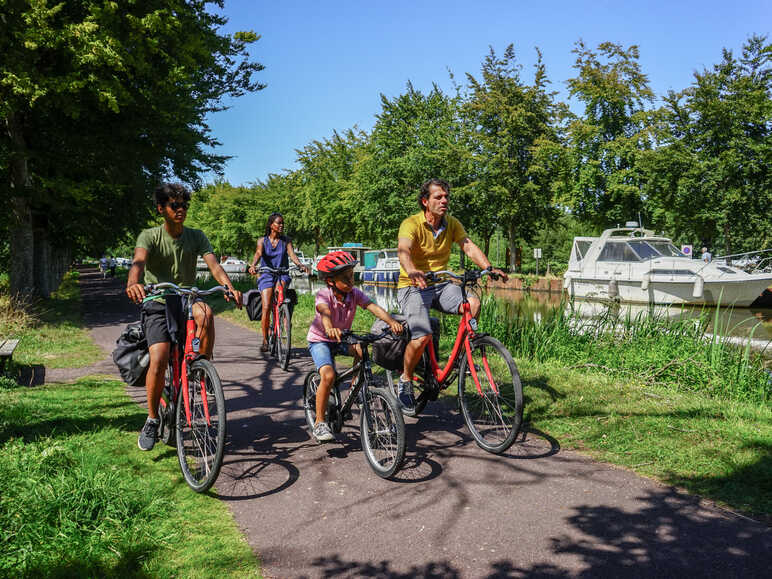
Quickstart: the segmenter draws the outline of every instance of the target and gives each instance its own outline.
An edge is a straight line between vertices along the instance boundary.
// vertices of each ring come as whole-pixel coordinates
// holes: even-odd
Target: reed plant
[[[726,339],[730,328],[720,327],[718,311],[706,310],[699,319],[671,318],[655,310],[633,314],[610,306],[600,317],[582,318],[574,308],[559,307],[551,314],[535,320],[519,311],[517,305],[487,295],[483,300],[481,327],[505,343],[516,358],[527,358],[539,362],[557,362],[571,368],[592,368],[616,375],[621,379],[639,382],[664,384],[686,391],[704,392],[717,397],[759,403],[769,403],[772,383],[759,355],[751,352],[749,345],[741,349]],[[712,331],[708,331],[711,313],[713,318]]]

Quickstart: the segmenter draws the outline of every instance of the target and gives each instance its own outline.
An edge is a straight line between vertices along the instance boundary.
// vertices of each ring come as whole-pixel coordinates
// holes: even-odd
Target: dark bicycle
[[[187,483],[195,492],[203,492],[209,489],[218,477],[222,465],[226,432],[226,415],[224,395],[220,378],[212,362],[200,356],[195,320],[193,316],[193,304],[197,298],[220,292],[229,294],[229,289],[223,286],[217,286],[207,290],[182,288],[172,283],[165,282],[144,286],[148,299],[164,295],[182,295],[186,317],[184,346],[178,342],[172,344],[164,387],[158,409],[160,438],[166,445],[176,446],[180,467]]]
[[[398,401],[391,392],[386,389],[375,386],[368,346],[388,334],[388,329],[379,334],[358,335],[348,331],[342,332],[342,339],[349,344],[362,344],[362,359],[350,369],[343,372],[338,375],[330,391],[327,413],[327,422],[332,430],[337,433],[341,432],[345,420],[352,418],[352,407],[355,402],[359,404],[361,443],[368,462],[377,475],[386,478],[393,476],[401,467],[405,453],[405,429],[404,422]],[[312,432],[316,419],[316,394],[321,378],[317,370],[307,373],[303,389],[303,403],[308,427]],[[355,376],[345,402],[341,403],[340,385]]]
[[[261,266],[258,272],[273,275],[273,285],[274,289],[269,312],[270,316],[268,342],[270,355],[276,358],[283,370],[288,370],[291,348],[291,322],[292,310],[288,297],[289,291],[285,285],[280,276],[289,274],[289,268],[274,268],[267,266]]]

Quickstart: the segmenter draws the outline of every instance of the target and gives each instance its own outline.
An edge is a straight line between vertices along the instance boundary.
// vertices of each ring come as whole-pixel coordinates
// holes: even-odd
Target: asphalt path
[[[507,455],[494,456],[475,446],[456,408],[434,403],[420,419],[406,419],[408,441],[406,463],[394,480],[382,480],[371,471],[361,450],[356,414],[333,444],[317,445],[307,432],[301,406],[303,377],[311,367],[303,335],[295,335],[290,370],[285,372],[260,353],[257,334],[217,318],[214,361],[226,390],[228,417],[228,439],[225,462],[214,491],[230,509],[261,562],[265,577],[477,578],[482,577],[769,577],[772,566],[772,533],[767,525],[719,508],[713,504],[629,472],[563,449],[549,434],[527,429]],[[125,323],[138,319],[138,310],[128,302],[117,280],[103,280],[96,270],[83,270],[81,278],[84,318],[96,342],[109,352]],[[50,371],[47,380],[69,380],[84,373],[117,373],[108,358],[94,366],[76,371]],[[139,404],[144,402],[144,389],[127,388]]]

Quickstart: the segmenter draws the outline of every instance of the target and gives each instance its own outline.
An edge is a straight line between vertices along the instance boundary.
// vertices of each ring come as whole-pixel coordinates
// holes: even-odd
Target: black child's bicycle
[[[392,477],[401,467],[405,453],[405,426],[399,404],[393,394],[386,389],[375,386],[369,353],[368,346],[388,334],[390,330],[386,329],[380,334],[357,335],[349,331],[342,332],[342,339],[349,344],[361,344],[362,359],[350,369],[343,372],[338,375],[330,391],[326,420],[332,430],[337,433],[341,432],[345,420],[352,418],[352,407],[355,402],[359,404],[361,441],[362,447],[369,464],[376,474],[384,478]],[[308,427],[312,432],[316,419],[316,394],[321,378],[317,370],[308,373],[304,382],[303,395],[303,404]],[[340,385],[355,376],[345,402],[341,403]]]

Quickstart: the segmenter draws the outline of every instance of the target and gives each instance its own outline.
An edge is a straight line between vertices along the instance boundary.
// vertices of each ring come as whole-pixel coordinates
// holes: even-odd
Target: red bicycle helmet
[[[317,269],[320,274],[325,277],[334,275],[346,269],[353,268],[358,262],[351,254],[345,251],[340,250],[333,251],[324,256],[317,264]]]

